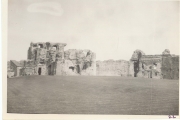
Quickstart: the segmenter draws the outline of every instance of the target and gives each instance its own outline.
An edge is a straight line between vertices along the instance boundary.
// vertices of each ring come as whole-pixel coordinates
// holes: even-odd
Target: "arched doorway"
[[[76,69],[77,73],[80,73],[80,66],[78,65],[77,64]]]
[[[71,66],[68,68],[71,69],[74,73],[74,68],[75,67]]]
[[[38,68],[38,74],[41,75],[41,68]]]

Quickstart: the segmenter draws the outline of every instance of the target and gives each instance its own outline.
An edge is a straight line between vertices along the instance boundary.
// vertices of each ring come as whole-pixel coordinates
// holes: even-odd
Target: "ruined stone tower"
[[[37,43],[31,43],[28,52],[28,59],[33,62],[33,63],[36,67],[35,70],[35,74],[44,75],[96,75],[96,54],[89,50],[80,50],[72,49],[65,51],[64,52],[64,47],[67,45],[64,43],[53,43],[47,42],[45,43],[39,42]]]
[[[35,73],[40,75],[44,75],[49,74],[47,75],[52,75],[56,74],[56,62],[61,61],[63,61],[64,57],[64,47],[67,45],[64,43],[51,43],[47,42],[45,43],[39,42],[37,43],[31,43],[28,52],[28,59],[32,60],[36,66]]]

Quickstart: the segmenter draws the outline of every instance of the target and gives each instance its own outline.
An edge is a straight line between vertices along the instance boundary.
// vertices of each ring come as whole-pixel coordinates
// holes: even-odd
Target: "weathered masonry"
[[[71,49],[64,51],[65,43],[38,42],[39,43],[30,43],[30,47],[29,47],[27,56],[28,60],[23,60],[19,61],[11,60],[8,64],[8,72],[7,76],[10,77],[18,76],[35,75],[60,75],[64,76],[69,75],[79,75],[102,76],[117,76],[140,77],[147,78],[166,79],[179,79],[179,56],[170,54],[170,51],[166,49],[162,54],[158,55],[145,55],[144,51],[139,50],[135,50],[130,60],[129,61],[123,60],[114,60],[96,61],[96,54],[90,50],[81,50]]]
[[[137,77],[151,78],[164,79],[179,79],[179,56],[175,55],[171,55],[169,50],[166,49],[161,55],[146,55],[140,50],[135,50],[130,61],[131,63],[132,68],[131,71],[132,76]]]
[[[31,43],[29,48],[28,51],[28,60],[23,60],[19,62],[15,61],[18,65],[13,65],[15,64],[10,65],[13,70],[15,72],[14,76],[35,75],[96,75],[96,54],[93,52],[89,50],[80,50],[72,49],[65,51],[64,52],[64,47],[67,45],[64,43],[52,43],[48,42],[44,43],[42,42],[38,42],[40,43]],[[10,61],[10,63],[14,62],[14,61]],[[19,69],[15,68],[19,67]]]
[[[103,61],[97,61],[96,64],[96,68],[97,66],[96,70],[97,70],[96,74],[99,76],[129,76],[129,61],[121,60],[107,60]]]

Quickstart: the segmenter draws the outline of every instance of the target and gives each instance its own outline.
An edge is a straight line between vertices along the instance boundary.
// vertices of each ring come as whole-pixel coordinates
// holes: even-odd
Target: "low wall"
[[[97,61],[96,64],[96,75],[99,76],[128,76],[129,74],[129,63],[130,65],[129,61],[121,60],[116,61],[112,60],[107,60],[105,61]]]

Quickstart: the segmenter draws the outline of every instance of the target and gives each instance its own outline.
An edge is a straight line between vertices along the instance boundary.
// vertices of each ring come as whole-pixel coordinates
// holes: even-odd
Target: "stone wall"
[[[91,52],[93,51],[87,50],[82,50],[70,49],[64,52],[64,61],[62,62],[57,62],[57,69],[56,73],[60,75],[96,75],[96,57],[95,53]]]
[[[161,79],[162,77],[161,69],[162,61],[162,55],[143,55],[140,60],[139,63],[139,71],[137,75],[137,77],[152,78]]]
[[[79,75],[79,73],[77,73],[76,68],[74,66],[73,62],[69,60],[64,60],[64,62],[57,62],[56,75],[64,75],[62,76],[69,75]]]
[[[38,74],[39,69],[38,65],[42,65],[47,67],[42,67],[41,71],[43,72],[42,75],[44,74],[53,75],[96,75],[96,54],[89,50],[82,50],[70,49],[64,52],[64,47],[67,45],[63,43],[53,43],[47,42],[45,43],[31,43],[28,52],[28,59],[32,60],[37,67],[36,70],[36,74]],[[46,72],[43,71],[45,70]]]
[[[162,59],[162,66],[161,70],[162,70],[163,79],[179,79],[179,57],[177,56],[173,57],[170,55],[164,55]]]
[[[161,79],[179,79],[179,56],[173,55],[171,55],[169,50],[167,49],[165,49],[162,53],[161,55],[146,55],[140,50],[138,50],[134,51],[133,56],[132,54],[131,62],[133,62],[134,70],[134,77],[152,78]],[[133,70],[129,70],[131,71]],[[129,72],[131,73],[133,72]]]
[[[35,74],[38,75],[47,75],[46,65],[42,64],[38,64],[36,68],[35,69]]]
[[[129,61],[129,76],[134,77],[134,62],[133,61]]]
[[[173,79],[179,79],[179,56],[174,56],[176,57],[172,57],[172,73]]]
[[[124,76],[141,77],[146,78],[169,79],[179,79],[179,56],[171,55],[168,49],[164,50],[161,55],[145,55],[144,51],[138,50],[134,51],[130,61],[120,60],[114,60],[96,61],[96,54],[90,50],[81,50],[71,49],[64,51],[65,43],[37,42],[39,43],[31,43],[28,52],[28,60],[19,61],[20,65],[18,66],[23,66],[23,70],[22,67],[17,67],[8,63],[8,70],[13,69],[14,75],[18,77],[21,73],[25,75],[25,74],[32,75],[32,74],[39,75],[37,74],[44,75],[81,75],[114,76]]]
[[[20,75],[23,76],[31,75],[35,75],[35,68],[33,67],[25,67],[20,70]]]
[[[96,64],[96,68],[97,72],[96,70],[98,76],[129,76],[129,65],[130,67],[129,61],[121,60],[116,61],[114,60],[108,60],[104,61],[97,61]]]

